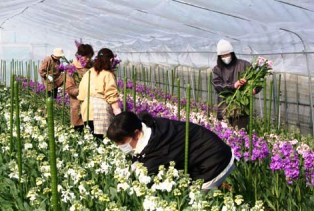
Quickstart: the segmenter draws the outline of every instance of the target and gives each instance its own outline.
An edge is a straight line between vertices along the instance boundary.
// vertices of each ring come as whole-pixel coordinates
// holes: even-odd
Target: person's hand
[[[47,76],[47,77],[50,82],[54,81],[53,80],[53,77],[50,75]]]
[[[253,90],[253,95],[257,94],[256,93],[255,87]]]
[[[234,85],[234,88],[237,89],[244,85],[246,82],[246,80],[245,79],[241,79],[237,81],[236,81]]]
[[[120,108],[115,108],[114,107],[113,112],[115,116],[121,113],[122,112]]]

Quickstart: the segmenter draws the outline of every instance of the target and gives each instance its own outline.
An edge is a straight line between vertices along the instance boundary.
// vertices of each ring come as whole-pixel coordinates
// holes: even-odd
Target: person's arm
[[[73,97],[77,97],[79,93],[79,89],[77,84],[76,84],[74,79],[72,75],[71,77],[68,73],[67,75],[66,82],[66,91],[69,95]]]
[[[78,100],[83,101],[84,101],[87,96],[88,82],[88,72],[85,74],[84,75],[79,85],[79,89],[77,97]]]
[[[116,82],[115,77],[113,73],[109,73],[108,75],[109,76],[104,78],[104,97],[106,101],[110,104],[113,110],[113,113],[116,115],[120,113],[121,113],[121,109],[119,106],[119,95]]]
[[[47,58],[45,58],[42,62],[38,71],[41,77],[45,80],[46,80],[48,70],[49,66],[49,59]]]
[[[118,100],[117,102],[112,103],[111,106],[113,110],[114,115],[117,115],[121,113],[121,108],[119,106]]]

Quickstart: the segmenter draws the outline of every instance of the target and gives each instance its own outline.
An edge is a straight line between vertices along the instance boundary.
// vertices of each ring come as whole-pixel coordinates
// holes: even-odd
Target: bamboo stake
[[[174,69],[171,69],[171,94],[173,97],[174,93],[174,82],[175,84],[174,79]]]
[[[207,96],[207,115],[209,118],[211,110],[213,104],[212,97],[212,73],[211,71],[207,77],[208,79],[207,83],[208,81],[207,85],[208,85],[207,91],[208,89]]]
[[[250,155],[250,159],[252,159],[253,140],[253,132],[252,134],[253,130],[253,105],[254,101],[253,96],[253,88],[254,90],[253,86],[251,86],[250,95],[249,112],[249,139],[250,143],[249,148]]]
[[[4,66],[3,65],[4,73],[4,83],[6,87],[7,84],[7,73],[6,66],[6,62],[5,59],[3,64]]]
[[[277,106],[276,110],[277,116],[276,121],[277,131],[279,130],[280,126],[280,103],[281,105],[280,100],[281,90],[280,92],[281,86],[281,74],[279,74],[278,84],[278,88],[277,101]]]
[[[14,81],[14,88],[15,106],[15,117],[16,115],[15,123],[16,127],[17,151],[17,159],[18,167],[19,183],[21,186],[22,170],[22,144],[20,134],[20,117],[19,98],[19,85],[17,81]],[[22,188],[21,191],[22,193]]]
[[[88,74],[88,89],[87,93],[88,91],[87,96],[87,127],[90,128],[89,125],[89,116],[90,102],[90,76],[91,72],[89,69]]]
[[[179,98],[181,98],[180,94],[181,96],[180,83],[180,78],[177,78],[177,91],[178,103],[177,108],[178,106],[177,110],[178,114],[177,112],[177,117],[180,122],[181,116],[180,112],[181,108],[181,99]]]
[[[268,122],[267,131],[270,132],[271,125],[272,121],[271,117],[272,115],[272,104],[273,88],[273,83],[274,83],[272,79],[270,83],[269,94],[269,101],[268,116]]]
[[[136,76],[137,78],[136,72],[134,68],[134,65],[133,68],[132,74],[133,84],[133,110],[135,114],[136,111]]]
[[[190,112],[190,93],[191,87],[190,89],[190,84],[187,84],[186,93],[186,120],[185,137],[185,155],[184,170],[185,174],[188,174],[188,170],[189,156],[189,130]]]
[[[127,78],[125,74],[124,76],[123,91],[124,95],[123,93],[123,111],[126,111],[127,109],[127,103],[126,105],[127,99]]]
[[[14,75],[11,69],[10,86],[10,95],[11,93],[10,100],[11,103],[10,108],[10,152],[12,153],[14,149],[13,138],[13,121],[14,105]]]
[[[65,125],[65,101],[66,87],[67,73],[65,70],[64,74],[63,89],[63,94],[62,92],[63,96],[62,109],[62,124]]]
[[[56,157],[56,151],[54,135],[54,126],[53,107],[53,101],[51,97],[50,97],[46,100],[48,115],[48,128],[49,148],[49,156],[50,166],[51,182],[52,202],[52,207],[54,211],[58,211],[59,209],[59,203],[57,185],[57,176]]]

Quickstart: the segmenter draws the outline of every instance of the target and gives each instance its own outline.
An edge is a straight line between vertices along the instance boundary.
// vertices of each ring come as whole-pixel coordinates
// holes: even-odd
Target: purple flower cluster
[[[46,88],[45,88],[44,84],[39,83],[31,80],[28,81],[26,78],[22,77],[16,77],[16,80],[21,82],[23,90],[24,89],[29,89],[33,92],[37,94],[43,94],[46,92]],[[63,104],[63,102],[64,100],[65,101],[65,105],[69,105],[70,103],[70,99],[68,95],[69,94],[65,94],[65,99],[63,100],[63,97],[59,92],[59,89],[58,92],[58,96],[57,94],[56,102],[59,104]]]
[[[76,71],[76,67],[74,65],[70,64],[65,65],[61,63],[58,68],[60,71],[66,71],[66,72],[70,74],[68,75],[74,75],[72,74]]]
[[[252,143],[253,143],[252,152],[252,156],[250,159],[250,154],[249,150],[250,148],[250,144],[249,137],[246,131],[242,129],[238,131],[234,131],[234,130],[228,127],[223,127],[221,123],[219,121],[218,123],[214,125],[213,130],[218,136],[228,144],[230,145],[233,150],[235,156],[238,161],[242,158],[246,161],[250,160],[253,161],[258,160],[262,160],[268,157],[269,155],[269,148],[267,143],[264,139],[259,137],[255,134],[253,134],[253,138]]]
[[[306,176],[306,182],[308,186],[314,186],[314,151],[310,151],[303,154],[304,163],[304,167]]]
[[[115,69],[119,63],[121,63],[122,60],[115,54],[112,62],[112,69]]]
[[[83,68],[85,68],[88,63],[88,59],[87,61],[86,57],[79,55],[76,56],[77,59],[80,63]]]
[[[35,82],[31,80],[28,81],[26,78],[20,77],[16,77],[16,80],[21,82],[23,90],[24,89],[29,89],[33,92],[37,94],[41,93],[45,91],[45,87],[44,85],[37,82]]]
[[[282,170],[284,171],[286,179],[289,184],[292,184],[294,180],[297,180],[299,176],[300,172],[300,160],[297,152],[289,141],[280,141],[278,142],[277,142],[273,145],[271,161],[270,166],[271,170],[275,171]]]

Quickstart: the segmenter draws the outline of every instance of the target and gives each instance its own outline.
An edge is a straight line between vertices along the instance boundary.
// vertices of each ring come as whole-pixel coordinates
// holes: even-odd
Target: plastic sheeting
[[[276,71],[295,73],[305,75],[314,74],[314,23],[314,0],[185,0],[44,0],[0,0],[0,58],[9,59],[13,58],[24,59],[40,59],[51,52],[54,47],[61,47],[65,49],[67,57],[72,58],[75,52],[74,40],[82,39],[85,43],[91,43],[96,50],[106,46],[114,51],[125,61],[144,63],[153,63],[173,65],[185,65],[195,67],[213,67],[216,62],[216,44],[220,38],[231,40],[238,57],[251,60],[258,55],[262,55],[274,61]]]

